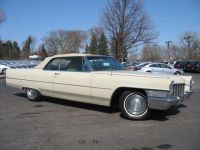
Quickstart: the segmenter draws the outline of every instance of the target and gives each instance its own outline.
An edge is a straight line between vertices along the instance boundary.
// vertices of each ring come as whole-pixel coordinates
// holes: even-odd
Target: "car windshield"
[[[87,57],[88,62],[91,67],[94,71],[112,70],[124,70],[124,68],[122,64],[115,60],[111,57],[105,57],[97,56],[93,56],[91,57]]]
[[[138,65],[136,66],[138,67],[143,67],[149,64],[150,63],[142,63]]]

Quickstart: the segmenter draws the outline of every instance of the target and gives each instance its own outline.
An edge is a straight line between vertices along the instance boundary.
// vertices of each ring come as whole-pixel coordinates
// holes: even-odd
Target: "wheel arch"
[[[41,94],[42,94],[40,89],[35,87],[32,87],[22,86],[22,90],[31,89],[35,89],[36,90]]]
[[[183,74],[179,71],[175,71],[174,74],[175,75],[179,75],[177,74],[181,75]]]
[[[113,107],[118,107],[119,99],[121,94],[125,91],[131,91],[140,92],[146,96],[147,98],[147,94],[145,90],[145,89],[138,88],[126,87],[117,87],[119,88],[115,89],[111,97],[110,102],[110,106]]]

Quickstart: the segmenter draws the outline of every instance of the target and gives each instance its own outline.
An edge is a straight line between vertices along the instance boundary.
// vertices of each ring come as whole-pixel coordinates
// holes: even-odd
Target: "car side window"
[[[64,57],[62,58],[57,58],[50,61],[44,69],[44,70],[63,71],[83,71],[82,64],[82,57]]]
[[[148,67],[160,67],[159,64],[153,64]]]
[[[87,63],[88,62],[83,59],[83,70],[87,72],[91,70],[90,69]]]
[[[49,62],[45,68],[45,70],[59,70],[60,68],[60,59],[59,58],[57,59],[53,59],[50,63]]]
[[[162,64],[160,64],[160,67],[163,68],[171,69],[168,65]]]
[[[63,71],[83,71],[82,63],[82,59],[84,58],[81,57],[65,57],[67,58],[62,58],[60,62],[60,70]]]

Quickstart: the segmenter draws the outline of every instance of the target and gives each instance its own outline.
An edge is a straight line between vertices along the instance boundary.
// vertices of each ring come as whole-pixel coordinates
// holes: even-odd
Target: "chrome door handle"
[[[55,75],[60,75],[60,73],[55,73]]]

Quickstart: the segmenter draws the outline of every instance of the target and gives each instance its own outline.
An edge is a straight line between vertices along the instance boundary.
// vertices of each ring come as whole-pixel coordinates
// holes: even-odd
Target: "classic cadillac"
[[[8,69],[6,76],[6,85],[14,87],[24,89],[29,100],[34,101],[38,101],[42,95],[52,97],[88,103],[113,107],[114,106],[118,107],[125,118],[134,120],[138,120],[147,118],[150,109],[167,110],[172,106],[180,103],[192,93],[192,76],[182,76],[147,73],[136,72],[124,70],[122,66],[119,62],[108,56],[104,56],[84,54],[64,54],[62,55],[57,55],[47,58],[37,66],[31,69]]]

